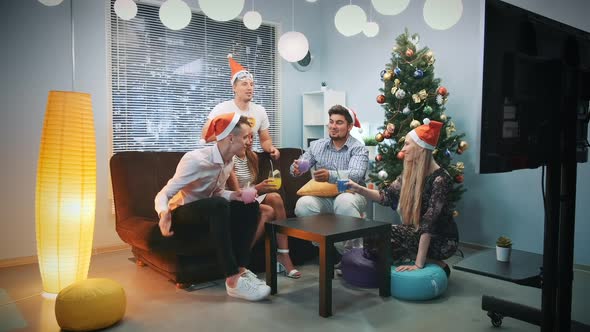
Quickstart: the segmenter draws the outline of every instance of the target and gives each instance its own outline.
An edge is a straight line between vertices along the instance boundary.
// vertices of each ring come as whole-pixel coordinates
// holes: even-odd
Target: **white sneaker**
[[[249,279],[256,284],[261,285],[266,285],[266,283],[265,281],[258,278],[258,276],[251,271],[247,269],[241,274],[241,277],[245,277],[245,278]]]
[[[250,301],[258,301],[268,297],[271,291],[270,287],[266,285],[255,284],[251,279],[244,277],[240,276],[238,280],[235,288],[231,288],[226,281],[226,290],[228,295],[232,297],[244,299]]]

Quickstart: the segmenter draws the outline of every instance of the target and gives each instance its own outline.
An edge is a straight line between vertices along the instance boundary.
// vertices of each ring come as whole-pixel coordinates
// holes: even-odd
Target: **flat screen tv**
[[[566,112],[577,112],[579,121],[572,124],[572,130],[576,130],[580,148],[587,153],[588,102],[590,94],[590,33],[569,26],[499,0],[485,0],[482,102],[479,173],[496,173],[528,168],[536,168],[547,163],[548,153],[555,153],[548,148],[552,140],[559,139],[557,129],[553,125],[556,119]],[[567,98],[574,98],[574,103],[566,102]]]

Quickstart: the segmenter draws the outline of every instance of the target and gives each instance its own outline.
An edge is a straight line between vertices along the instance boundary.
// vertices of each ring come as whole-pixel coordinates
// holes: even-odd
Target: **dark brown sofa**
[[[146,264],[181,286],[221,278],[215,254],[215,244],[210,239],[207,225],[195,224],[192,238],[188,241],[179,237],[163,238],[158,227],[158,218],[154,208],[154,197],[173,175],[177,165],[184,153],[180,152],[119,152],[110,159],[111,177],[112,181],[116,216],[116,230],[121,239],[130,245],[138,264]],[[309,174],[296,178],[289,176],[289,166],[301,153],[300,149],[282,148],[280,160],[273,162],[275,168],[279,169],[283,178],[283,184],[279,192],[283,196],[288,217],[293,217],[295,204],[298,197],[295,192],[310,179]],[[289,243],[294,264],[298,265],[316,256],[318,251],[309,242],[290,238]],[[264,271],[264,241],[260,240],[253,249],[251,263],[249,268],[255,271]],[[260,174],[266,176],[270,170],[269,154],[259,153]]]

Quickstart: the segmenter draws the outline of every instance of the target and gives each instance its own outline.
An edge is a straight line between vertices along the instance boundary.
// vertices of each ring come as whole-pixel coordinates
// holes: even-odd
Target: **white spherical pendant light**
[[[132,0],[116,0],[114,4],[114,10],[118,17],[124,20],[130,20],[134,18],[136,16],[137,12],[137,7],[136,3]]]
[[[243,9],[245,0],[199,0],[199,6],[203,13],[211,19],[218,21],[227,21],[231,20],[235,18],[240,14]]]
[[[62,0],[39,0],[39,2],[46,6],[55,6],[60,4],[64,1]]]
[[[372,4],[376,11],[383,15],[396,15],[400,13],[406,9],[409,3],[409,0],[371,0]]]
[[[375,37],[379,32],[379,25],[375,22],[367,22],[363,30],[364,35],[370,38]]]
[[[423,13],[426,23],[435,30],[445,30],[450,28],[458,22],[462,16],[463,8],[462,0],[427,0],[424,5]]]
[[[246,27],[251,30],[255,30],[261,25],[262,19],[260,13],[256,11],[249,11],[244,15],[243,19],[243,22]]]
[[[309,50],[309,44],[307,38],[303,34],[299,32],[292,31],[284,34],[280,38],[278,44],[278,51],[282,58],[289,62],[295,62],[300,60],[305,57]]]
[[[190,22],[192,16],[192,12],[188,6],[184,1],[180,0],[168,0],[161,5],[159,12],[159,16],[162,23],[167,27],[173,30],[179,30],[187,26]]]
[[[362,31],[366,24],[367,18],[366,14],[362,8],[356,5],[347,5],[340,8],[337,12],[335,16],[334,21],[336,28],[342,35],[347,36],[352,36],[357,34]]]

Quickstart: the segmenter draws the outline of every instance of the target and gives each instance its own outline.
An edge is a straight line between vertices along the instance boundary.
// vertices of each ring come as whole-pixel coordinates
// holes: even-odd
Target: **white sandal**
[[[299,279],[301,276],[301,272],[296,269],[292,269],[291,271],[287,271],[284,265],[281,263],[277,261],[277,271],[278,273],[282,273],[287,277],[295,279]],[[289,249],[277,249],[277,253],[284,254],[289,254]]]

